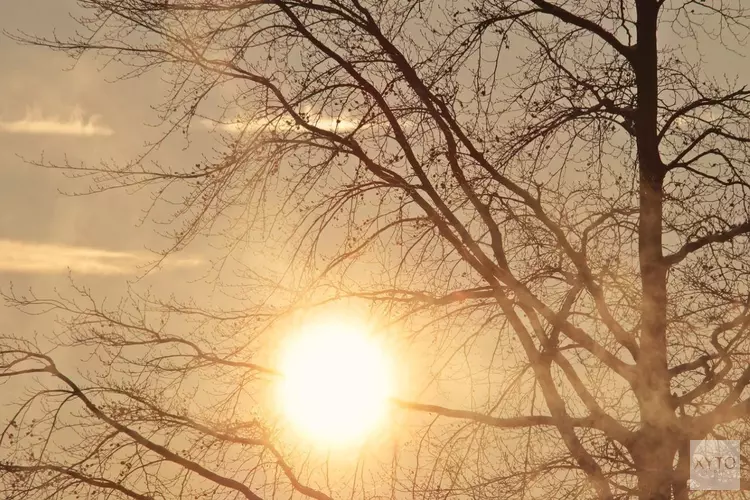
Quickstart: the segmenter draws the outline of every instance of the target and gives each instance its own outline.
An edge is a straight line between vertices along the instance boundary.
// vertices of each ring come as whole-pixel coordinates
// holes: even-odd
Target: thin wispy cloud
[[[32,273],[45,274],[65,273],[71,271],[83,274],[98,275],[126,275],[138,273],[139,267],[150,265],[154,260],[154,255],[145,253],[123,252],[84,247],[28,242],[12,240],[0,240],[0,272]],[[201,263],[200,259],[186,258],[168,258],[161,264],[166,268],[177,268],[194,267]]]
[[[291,130],[297,126],[292,121],[279,120],[271,121],[259,120],[248,122],[239,121],[227,122],[219,122],[207,119],[202,120],[203,126],[210,129],[217,129],[232,133],[267,131],[269,132],[274,131],[279,132]],[[354,130],[359,124],[358,122],[341,118],[336,118],[322,117],[316,120],[310,120],[310,124],[320,129],[333,132],[346,132]]]
[[[690,128],[694,128],[696,125],[696,120],[700,120],[706,123],[711,123],[721,118],[722,114],[721,111],[713,108],[703,108],[693,111],[687,116],[679,116],[674,122],[674,126],[681,129]]]
[[[202,119],[200,123],[205,129],[217,130],[234,133],[274,132],[278,133],[298,129],[298,126],[290,116],[277,116],[275,117],[263,118],[248,120],[239,118],[228,121],[215,120],[207,118]],[[300,113],[307,123],[321,130],[338,133],[344,133],[371,128],[378,124],[387,126],[389,124],[384,119],[379,122],[375,121],[370,117],[367,122],[363,123],[363,117],[342,115],[334,116],[313,112],[308,108],[303,108]],[[401,117],[397,120],[402,128],[412,129],[419,124],[405,117]]]
[[[298,126],[289,116],[271,116],[250,120],[238,118],[229,122],[203,119],[201,123],[206,128],[213,130],[217,129],[232,133],[255,132],[282,132],[294,129]],[[333,132],[350,132],[362,125],[355,117],[333,116],[313,111],[310,106],[303,106],[300,113],[308,123],[322,130]]]
[[[19,134],[34,134],[80,136],[86,137],[97,136],[110,136],[114,134],[113,129],[100,123],[100,116],[92,115],[85,117],[83,111],[77,108],[66,118],[61,118],[57,116],[46,116],[39,110],[29,110],[22,119],[8,121],[0,117],[0,132]]]

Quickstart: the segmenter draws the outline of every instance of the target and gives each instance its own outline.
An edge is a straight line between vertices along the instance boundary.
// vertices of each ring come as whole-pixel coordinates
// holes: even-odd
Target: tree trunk
[[[674,459],[677,448],[676,440],[668,433],[659,428],[646,424],[639,430],[639,436],[631,451],[637,471],[638,491],[638,499],[643,500],[669,500],[672,495],[673,482],[675,478],[673,468]]]
[[[638,100],[635,121],[639,174],[639,260],[642,284],[640,348],[637,360],[638,379],[635,391],[638,399],[642,425],[634,452],[634,458],[637,468],[639,499],[644,500],[666,500],[671,497],[673,473],[672,466],[676,450],[673,434],[675,416],[671,395],[667,360],[666,319],[667,292],[666,271],[662,250],[662,236],[663,184],[665,169],[660,157],[657,132],[658,112],[657,28],[658,6],[653,0],[638,0],[636,4],[638,16],[636,53],[633,63],[635,69]]]

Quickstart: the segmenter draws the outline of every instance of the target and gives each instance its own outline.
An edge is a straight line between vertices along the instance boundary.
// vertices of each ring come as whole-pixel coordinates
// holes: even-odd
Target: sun
[[[332,446],[359,444],[381,425],[387,412],[392,383],[391,368],[388,357],[380,344],[370,335],[366,328],[353,322],[331,320],[312,323],[306,326],[283,347],[280,366],[282,376],[279,386],[279,393],[282,410],[286,419],[296,430],[315,442]]]

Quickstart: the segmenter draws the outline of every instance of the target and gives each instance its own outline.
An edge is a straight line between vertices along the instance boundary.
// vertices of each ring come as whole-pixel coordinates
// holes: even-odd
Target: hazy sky
[[[113,83],[118,75],[116,67],[100,71],[103,61],[89,57],[75,65],[66,55],[46,49],[20,45],[0,35],[0,238],[0,288],[6,290],[10,283],[17,289],[32,287],[42,293],[49,293],[54,286],[66,286],[69,269],[76,280],[92,286],[101,294],[118,297],[126,285],[152,257],[146,248],[160,248],[166,243],[155,234],[153,225],[138,225],[146,193],[135,194],[113,191],[94,196],[72,197],[60,193],[86,190],[86,181],[69,181],[59,172],[28,166],[24,160],[45,160],[95,163],[101,159],[125,162],[144,150],[145,142],[159,137],[160,129],[148,126],[156,121],[151,107],[163,97],[163,85],[156,74]],[[73,0],[0,1],[0,29],[12,33],[18,30],[41,35],[64,34],[76,26],[69,14],[77,8]],[[198,273],[203,257],[197,249],[148,279],[148,285],[164,285],[178,278],[182,284]],[[0,307],[0,329],[5,333],[21,333],[32,326],[30,320]],[[184,153],[178,145],[168,145],[157,154],[159,158],[177,161],[195,154],[194,150]]]
[[[71,181],[58,172],[30,166],[23,159],[62,162],[95,164],[101,160],[126,162],[145,150],[145,143],[160,137],[164,129],[152,126],[156,119],[152,106],[160,102],[168,88],[155,71],[123,82],[117,80],[123,69],[115,66],[101,69],[106,60],[88,56],[76,64],[64,54],[42,48],[19,45],[6,37],[0,36],[0,239],[0,288],[5,289],[11,281],[19,288],[33,286],[41,291],[66,282],[69,268],[76,279],[93,280],[108,295],[118,295],[128,280],[136,276],[138,267],[151,259],[146,249],[162,248],[167,242],[157,235],[153,224],[138,225],[142,209],[147,206],[146,193],[129,193],[119,190],[93,196],[71,197],[59,192],[85,191],[86,180]],[[0,29],[10,33],[22,32],[49,36],[54,32],[63,37],[77,26],[70,16],[77,8],[75,0],[0,0]],[[195,245],[179,260],[150,278],[155,284],[186,283],[208,259],[200,245]],[[166,162],[195,161],[213,137],[198,126],[191,149],[185,151],[179,140],[168,143],[154,157]],[[698,48],[704,55],[704,71],[718,75],[730,68],[746,81],[749,72],[741,57],[725,50],[709,57],[710,47],[701,41]],[[681,39],[665,30],[660,34],[663,45],[684,44],[686,51],[695,55],[695,40]],[[12,323],[7,312],[0,313],[0,329]],[[174,287],[165,286],[165,291],[172,292]]]
[[[151,106],[159,102],[167,88],[154,72],[131,80],[114,82],[119,74],[116,67],[99,71],[105,61],[87,57],[76,65],[66,55],[46,49],[19,45],[5,37],[0,37],[0,66],[3,70],[0,79],[0,276],[4,282],[12,275],[64,275],[66,267],[90,275],[116,275],[121,281],[123,273],[142,260],[143,247],[157,248],[165,243],[154,234],[153,226],[136,227],[145,201],[121,191],[76,198],[61,195],[59,191],[85,190],[86,182],[68,182],[60,173],[26,166],[22,158],[37,160],[41,158],[60,163],[65,157],[74,164],[84,161],[95,163],[101,159],[125,162],[143,150],[145,142],[159,137],[160,129],[149,126],[156,118]],[[0,3],[0,29],[12,33],[18,30],[41,35],[66,34],[77,25],[69,16],[77,9],[75,0],[7,0]],[[158,153],[158,157],[167,161],[192,161],[200,151],[198,146],[185,153],[179,144],[170,144]],[[707,63],[726,69],[730,54],[723,50],[723,56],[707,58]]]
[[[96,248],[118,252],[142,250],[143,243],[136,236],[134,225],[139,216],[137,204],[129,203],[123,192],[96,197],[71,198],[58,194],[60,188],[68,190],[83,189],[84,183],[68,183],[56,172],[27,167],[21,157],[33,160],[44,158],[60,161],[66,155],[71,162],[94,161],[100,158],[127,159],[141,146],[145,137],[154,133],[142,124],[149,117],[148,78],[109,85],[104,79],[115,74],[97,72],[97,62],[89,58],[71,69],[72,61],[63,54],[36,47],[21,46],[3,37],[0,41],[0,63],[4,71],[0,83],[0,193],[0,241],[13,240],[28,245],[26,255],[34,259],[38,250],[52,254],[56,244]],[[1,2],[0,7],[0,23],[3,29],[11,32],[16,29],[43,34],[70,31],[72,23],[67,14],[76,4],[68,0],[30,0],[21,2]],[[18,252],[0,242],[0,272],[8,271],[4,261],[8,254]],[[76,259],[76,251],[65,251],[66,258]]]
[[[165,131],[154,125],[156,117],[152,107],[161,101],[168,87],[155,72],[120,82],[121,67],[102,68],[106,60],[87,57],[76,63],[64,54],[38,47],[22,46],[0,34],[0,231],[0,290],[33,288],[41,295],[49,295],[56,286],[65,294],[70,271],[75,282],[89,285],[97,298],[109,297],[115,303],[123,294],[125,288],[139,276],[140,270],[155,257],[147,250],[162,248],[167,242],[156,233],[153,223],[138,224],[148,203],[148,192],[109,191],[92,196],[67,196],[61,192],[79,192],[87,190],[87,180],[68,180],[61,172],[28,165],[29,161],[94,165],[101,160],[124,163],[134,158]],[[75,0],[0,0],[0,31],[48,36],[55,32],[63,37],[77,25],[69,16],[76,8]],[[212,253],[201,241],[137,284],[141,288],[151,285],[162,298],[174,292],[195,296],[202,304],[221,305],[211,294],[212,285],[195,281],[205,271]],[[197,128],[191,149],[185,150],[179,140],[167,142],[152,158],[163,161],[196,163],[213,138],[207,129]],[[49,332],[55,316],[28,317],[3,307],[0,301],[0,334],[30,335],[32,330]],[[721,56],[708,58],[704,71],[717,74],[730,68],[746,80],[749,72],[742,60],[723,50]],[[449,398],[448,389],[469,387],[467,377],[457,376],[453,388],[447,380],[440,394],[418,395],[429,403],[442,403],[439,397]],[[410,368],[429,379],[432,372],[416,363]],[[498,362],[490,348],[482,350],[492,357],[490,363]],[[248,254],[248,259],[263,259],[263,255]],[[426,354],[421,362],[427,364],[431,358]],[[688,52],[696,48],[685,41]]]

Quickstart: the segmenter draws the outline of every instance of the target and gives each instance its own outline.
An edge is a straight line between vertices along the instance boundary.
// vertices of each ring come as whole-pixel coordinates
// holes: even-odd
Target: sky
[[[30,288],[40,296],[49,296],[59,289],[62,295],[71,295],[70,282],[87,285],[97,299],[117,303],[131,285],[141,290],[149,286],[157,297],[166,298],[173,294],[197,297],[202,304],[220,307],[229,299],[203,279],[210,266],[211,248],[204,242],[196,242],[161,269],[141,278],[143,269],[155,256],[148,250],[162,248],[168,242],[157,234],[154,223],[141,223],[142,209],[148,205],[147,193],[113,190],[90,196],[70,196],[88,189],[87,179],[68,179],[60,172],[28,164],[40,161],[95,164],[101,160],[125,163],[147,149],[146,143],[159,139],[165,129],[153,126],[155,118],[153,107],[161,102],[168,88],[154,71],[130,80],[120,80],[117,67],[102,68],[104,61],[90,57],[74,62],[67,55],[44,48],[22,45],[0,35],[0,192],[0,291],[14,290],[22,293]],[[61,36],[75,28],[75,23],[68,14],[77,8],[74,0],[28,0],[12,2],[0,0],[0,30],[11,34],[21,32],[43,36],[54,32]],[[0,303],[0,335],[43,337],[56,331],[55,314],[27,316]],[[216,137],[206,128],[197,127],[192,147],[186,151],[180,140],[166,143],[153,157],[166,162],[189,161],[191,166]],[[56,359],[72,367],[80,360],[58,351]],[[247,253],[238,257],[253,264],[264,257]]]
[[[160,138],[165,129],[154,126],[155,116],[152,106],[159,104],[168,89],[156,71],[128,80],[119,79],[121,68],[104,66],[105,61],[90,56],[76,62],[62,53],[43,48],[22,45],[0,35],[0,257],[0,290],[33,288],[40,295],[69,284],[69,272],[75,281],[92,287],[98,296],[120,298],[128,285],[141,276],[143,267],[153,260],[149,249],[161,249],[167,242],[158,235],[152,222],[140,223],[144,206],[148,206],[147,193],[116,190],[90,196],[69,196],[87,190],[87,180],[69,180],[60,172],[29,165],[34,161],[94,165],[101,160],[125,163],[146,149],[146,143]],[[63,37],[77,26],[71,15],[77,8],[75,0],[0,1],[0,30],[11,34],[21,32],[43,36],[55,33]],[[169,264],[138,282],[138,287],[151,286],[167,295],[179,290],[188,294],[211,294],[212,286],[195,280],[204,274],[210,260],[210,248],[195,244]],[[153,156],[166,162],[193,161],[213,138],[207,129],[197,128],[197,141],[187,152],[178,141],[169,142]],[[21,334],[48,327],[49,317],[28,317],[0,307],[0,332]],[[719,56],[705,57],[705,71],[718,75],[730,67],[746,79],[750,72],[737,56],[722,50]],[[668,45],[684,44],[688,53],[697,49],[691,40],[662,39]]]
[[[64,295],[74,295],[70,290],[71,281],[88,286],[97,299],[117,303],[129,286],[152,289],[157,296],[184,295],[200,296],[202,302],[221,306],[221,299],[210,282],[201,281],[210,266],[210,247],[199,242],[141,280],[142,270],[155,256],[148,250],[162,248],[168,242],[158,235],[152,222],[141,223],[142,209],[148,205],[147,193],[116,190],[88,196],[69,195],[87,190],[87,180],[68,179],[60,172],[28,164],[40,161],[96,164],[100,160],[125,163],[147,149],[146,143],[160,138],[165,129],[152,126],[156,117],[152,107],[159,103],[167,89],[155,73],[119,82],[117,68],[101,68],[104,61],[89,57],[75,63],[63,54],[42,48],[21,45],[0,34],[0,226],[0,290],[7,293],[11,289],[23,293],[29,289],[44,297],[59,291]],[[44,35],[68,32],[76,27],[68,13],[76,8],[75,0],[25,0],[21,1],[0,1],[0,31]],[[37,337],[51,335],[56,329],[54,313],[31,317],[0,304],[0,335]],[[199,130],[193,146],[186,152],[181,143],[169,142],[154,155],[162,161],[194,161],[213,138],[207,129]],[[57,350],[54,358],[66,371],[81,361],[73,351]],[[3,386],[3,397],[12,399],[13,387]]]
[[[116,190],[89,196],[70,196],[87,188],[86,180],[69,180],[60,172],[33,166],[28,162],[41,161],[96,164],[99,160],[125,162],[146,149],[146,143],[160,138],[164,128],[155,127],[153,106],[158,104],[167,89],[154,72],[129,80],[119,81],[117,67],[102,68],[104,61],[88,57],[75,63],[65,55],[42,48],[21,45],[0,35],[0,225],[0,290],[32,288],[41,295],[69,285],[69,277],[92,288],[98,297],[120,298],[131,282],[167,295],[177,291],[210,299],[211,285],[197,281],[209,265],[210,249],[198,243],[160,269],[139,280],[143,268],[155,257],[148,251],[165,245],[151,222],[141,223],[143,207],[148,205],[147,193]],[[0,0],[0,31],[49,35],[54,31],[62,35],[76,27],[68,14],[76,9],[74,0]],[[0,334],[30,335],[53,327],[54,316],[26,316],[0,306]],[[164,161],[192,161],[212,139],[206,129],[191,149],[186,151],[176,142],[169,142],[154,155]],[[730,67],[749,75],[746,65],[728,63],[729,53],[706,61],[716,69]]]
[[[29,256],[36,255],[35,248],[46,253],[51,259],[57,245],[117,252],[141,250],[128,245],[135,235],[131,232],[138,217],[137,212],[122,193],[96,197],[72,198],[61,194],[59,189],[75,190],[75,186],[65,182],[59,173],[29,166],[24,160],[61,160],[66,155],[73,163],[103,157],[126,158],[139,135],[135,133],[148,109],[148,103],[134,105],[132,93],[107,84],[93,61],[88,60],[70,69],[72,61],[63,54],[36,47],[23,46],[3,37],[0,41],[0,63],[4,69],[0,86],[0,241],[16,243],[27,250]],[[74,4],[66,0],[55,2],[33,0],[26,2],[3,2],[0,6],[0,17],[3,30],[12,32],[16,29],[36,33],[49,33],[52,29],[63,30],[71,26],[66,13]],[[13,244],[2,243],[0,249],[0,272],[9,272],[3,260],[18,251]],[[76,251],[61,251],[60,256],[68,259],[77,257]],[[139,81],[125,82],[135,91]],[[59,268],[56,263],[48,262],[50,270]]]
[[[94,164],[101,160],[125,162],[144,150],[146,141],[158,139],[163,130],[154,126],[155,114],[151,107],[159,103],[167,88],[156,71],[122,82],[116,67],[101,68],[105,62],[89,56],[76,63],[64,54],[43,48],[20,45],[6,37],[0,37],[0,66],[3,70],[0,79],[0,285],[11,280],[17,283],[56,282],[70,270],[85,277],[120,282],[150,258],[146,249],[161,248],[165,243],[149,224],[139,224],[147,194],[112,191],[94,196],[75,197],[62,194],[86,191],[86,180],[71,181],[58,172],[31,166],[27,162],[43,160],[60,163],[67,159],[73,166],[82,162]],[[77,9],[75,0],[25,0],[0,2],[0,29],[9,33],[25,32],[38,35],[65,34],[76,28],[70,16]],[[185,152],[180,144],[168,143],[155,156],[166,161],[192,161],[196,153],[196,146]],[[187,255],[181,264],[172,265],[163,272],[180,272],[197,264],[201,256]],[[706,64],[726,69],[729,55],[725,51],[720,58],[706,58]],[[207,130],[197,140],[210,138]]]
[[[104,61],[89,57],[75,63],[67,55],[44,48],[23,46],[0,34],[0,238],[0,290],[33,291],[44,297],[58,288],[64,295],[73,282],[90,287],[97,297],[118,300],[130,286],[150,290],[162,296],[173,294],[175,281],[185,293],[210,295],[214,288],[200,280],[208,268],[209,260],[198,245],[144,277],[143,269],[155,259],[151,250],[163,248],[167,242],[158,235],[152,222],[141,223],[148,193],[117,190],[89,196],[72,196],[89,188],[86,180],[66,178],[61,172],[33,166],[28,162],[40,161],[96,164],[100,160],[124,162],[146,150],[146,143],[157,139],[164,130],[154,126],[153,106],[163,97],[163,84],[155,73],[119,82],[117,68],[102,68]],[[13,34],[19,31],[40,35],[65,34],[76,27],[69,14],[77,8],[72,0],[0,1],[0,31]],[[55,315],[30,316],[0,305],[0,334],[28,336],[53,332]],[[196,150],[186,151],[178,144],[168,144],[155,154],[157,160],[190,161]]]

